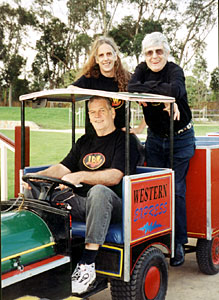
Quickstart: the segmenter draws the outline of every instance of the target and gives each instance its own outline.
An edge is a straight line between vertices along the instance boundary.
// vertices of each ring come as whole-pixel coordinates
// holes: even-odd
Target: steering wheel
[[[40,175],[38,174],[26,174],[28,175],[23,175],[22,180],[29,184],[37,196],[39,194],[36,199],[47,201],[51,204],[52,195],[56,187],[61,184],[69,187],[74,190],[77,188],[82,186],[81,184],[75,185],[67,181],[66,181],[52,177]]]

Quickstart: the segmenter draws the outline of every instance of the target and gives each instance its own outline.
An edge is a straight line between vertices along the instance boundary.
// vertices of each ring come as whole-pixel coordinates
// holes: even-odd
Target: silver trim
[[[130,237],[131,231],[130,233],[131,215],[131,202],[130,183],[130,176],[125,176],[123,180],[124,194],[123,192],[124,197],[123,206],[124,211],[123,220],[124,240],[124,281],[129,283],[130,279]]]
[[[212,238],[212,231],[211,212],[211,149],[206,149],[206,230],[207,240],[211,240]]]
[[[219,136],[214,137],[212,136],[198,136],[198,138],[197,136],[195,140],[196,148],[197,149],[218,149],[219,147]]]
[[[22,169],[20,169],[19,172],[19,191],[20,193],[24,193],[24,188],[22,178],[24,174],[24,170]]]
[[[3,280],[2,281],[2,288],[6,287],[13,284],[21,281],[39,274],[51,269],[53,269],[57,267],[65,264],[71,261],[69,256],[66,256],[57,260],[35,268],[31,270],[25,271],[10,277]]]
[[[171,249],[171,255],[172,259],[174,257],[175,245],[175,173],[176,172],[172,171],[172,232]]]

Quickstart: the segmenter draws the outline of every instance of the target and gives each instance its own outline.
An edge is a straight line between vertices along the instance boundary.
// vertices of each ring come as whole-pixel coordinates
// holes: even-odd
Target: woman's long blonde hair
[[[117,59],[115,63],[115,75],[114,77],[118,84],[119,91],[127,91],[127,86],[131,75],[122,65],[121,60],[119,56],[119,51],[117,46],[113,39],[109,37],[103,36],[99,36],[94,42],[91,48],[90,54],[87,62],[85,63],[76,79],[77,79],[83,75],[88,78],[92,77],[97,78],[98,78],[101,72],[99,66],[96,62],[95,58],[98,50],[101,45],[106,44],[110,45],[113,49],[117,55]]]

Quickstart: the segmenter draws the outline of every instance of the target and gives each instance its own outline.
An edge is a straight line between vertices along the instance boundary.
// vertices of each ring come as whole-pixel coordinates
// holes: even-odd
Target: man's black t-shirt
[[[113,92],[117,92],[119,91],[118,87],[118,83],[114,78],[106,77],[101,74],[100,74],[98,78],[96,78],[92,77],[88,78],[83,75],[76,81],[72,84],[78,87],[83,88],[98,90],[101,90]],[[116,112],[116,116],[114,121],[116,128],[121,128],[125,127],[125,101],[123,100],[116,99],[112,99],[112,106],[115,108]],[[86,133],[90,133],[90,132],[94,133],[94,130],[92,125],[90,122],[88,114],[87,103],[86,104],[86,123],[85,127],[86,129]]]
[[[83,171],[95,171],[115,168],[125,173],[125,132],[118,129],[109,134],[105,136],[97,136],[96,133],[91,137],[90,135],[86,134],[81,137],[72,148],[69,153],[61,162],[65,166],[72,172]],[[135,169],[139,158],[139,154],[136,143],[131,134],[130,137],[131,140],[130,145],[130,172],[131,174],[135,173]],[[86,196],[88,191],[91,186],[84,183],[82,188],[77,189],[77,193],[82,196]],[[109,188],[113,189],[121,198],[121,183],[115,186]]]

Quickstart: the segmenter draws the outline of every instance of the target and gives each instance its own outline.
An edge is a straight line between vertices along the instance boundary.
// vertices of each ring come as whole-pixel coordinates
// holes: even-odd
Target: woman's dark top
[[[95,77],[88,78],[84,75],[82,76],[76,81],[72,84],[78,87],[83,88],[98,90],[102,90],[114,92],[118,92],[119,91],[118,86],[118,82],[116,82],[114,78],[106,77],[101,74],[100,74],[98,78],[93,78]],[[114,123],[115,123],[116,128],[121,128],[125,127],[125,101],[117,99],[112,99],[112,105],[115,109],[116,111],[116,115]],[[92,125],[89,120],[87,104],[86,105],[86,123],[85,127],[87,133],[94,132],[93,126]]]
[[[181,129],[185,127],[191,120],[192,116],[191,111],[188,104],[184,73],[181,67],[176,64],[172,62],[167,62],[165,66],[162,70],[158,72],[154,72],[148,68],[146,62],[142,62],[136,67],[135,71],[130,80],[128,86],[128,91],[130,92],[149,93],[163,95],[167,96],[174,97],[178,106],[180,113],[180,121],[174,120],[174,131],[176,132]],[[147,103],[147,107],[143,107],[143,111],[146,123],[153,132],[160,135],[169,134],[170,121],[168,112],[162,110],[165,108],[163,103]]]

